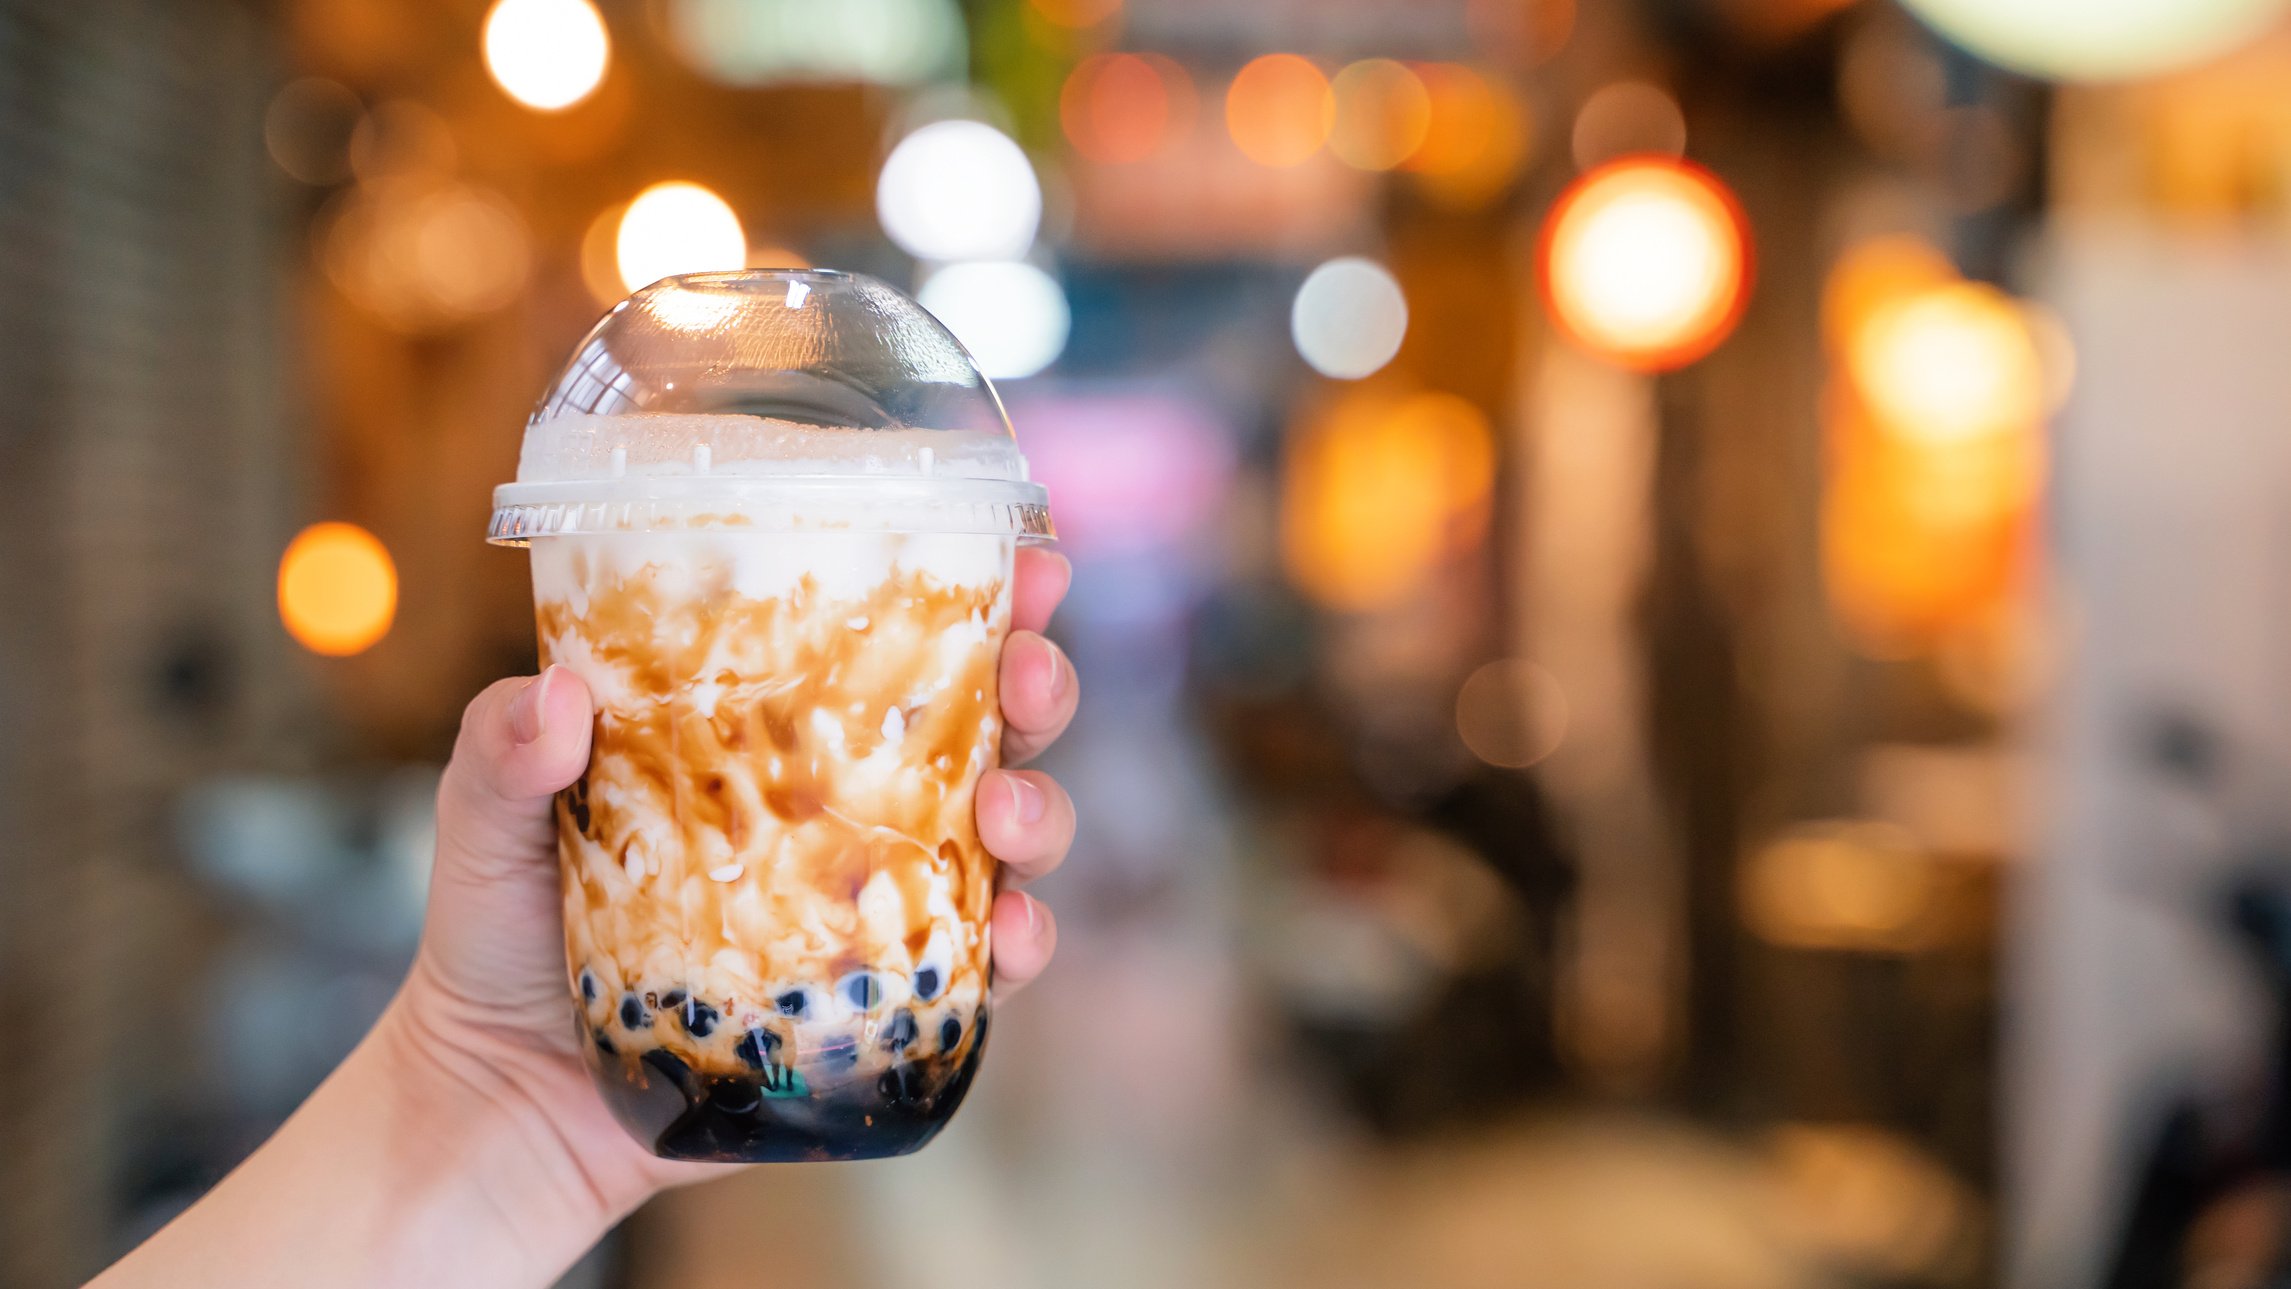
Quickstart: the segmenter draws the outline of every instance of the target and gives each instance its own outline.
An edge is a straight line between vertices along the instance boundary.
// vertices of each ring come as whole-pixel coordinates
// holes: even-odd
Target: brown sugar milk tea
[[[671,278],[635,294],[593,331],[527,426],[517,481],[498,490],[492,540],[530,545],[541,658],[581,674],[597,704],[591,764],[558,803],[569,983],[582,1046],[601,1094],[633,1134],[664,1157],[726,1161],[874,1158],[916,1150],[944,1126],[974,1076],[987,1035],[995,866],[975,833],[974,788],[999,755],[998,657],[1009,627],[1014,548],[1050,536],[1049,517],[991,388],[949,334],[905,297],[871,278],[777,270]]]

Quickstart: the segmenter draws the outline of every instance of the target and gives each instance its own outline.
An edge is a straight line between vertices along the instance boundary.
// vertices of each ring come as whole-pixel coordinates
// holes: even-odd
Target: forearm
[[[365,1041],[271,1139],[203,1199],[95,1282],[96,1289],[202,1289],[207,1286],[548,1286],[600,1236],[635,1197],[599,1197],[539,1112],[473,1060],[427,1050],[402,998]]]

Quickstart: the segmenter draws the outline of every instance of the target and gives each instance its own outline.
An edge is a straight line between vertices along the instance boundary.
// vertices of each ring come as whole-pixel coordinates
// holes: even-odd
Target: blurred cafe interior
[[[581,1288],[740,1285],[870,1286],[1665,1289],[1964,1286],[2252,1289],[2291,1282],[2291,90],[2291,2],[2247,0],[0,0],[0,974],[16,1055],[0,1065],[0,1287],[73,1285],[196,1198],[282,1120],[383,1007],[418,935],[435,780],[466,698],[534,661],[525,559],[481,540],[533,398],[606,307],[664,274],[747,265],[849,268],[914,292],[994,376],[1078,574],[1053,630],[1087,679],[1082,717],[1047,763],[1080,802],[1081,839],[1045,892],[1064,923],[1059,962],[1004,1011],[977,1093],[938,1145],[901,1163],[762,1168],[655,1200],[571,1274]]]

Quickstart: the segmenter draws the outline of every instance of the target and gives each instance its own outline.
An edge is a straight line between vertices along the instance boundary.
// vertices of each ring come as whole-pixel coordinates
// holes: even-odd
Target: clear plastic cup
[[[662,1156],[726,1162],[877,1158],[913,1152],[935,1135],[963,1099],[987,1039],[994,865],[975,832],[975,785],[999,757],[998,659],[1009,625],[1014,548],[1053,537],[1044,489],[1032,483],[996,393],[960,345],[910,298],[867,277],[824,271],[747,271],[666,278],[619,304],[583,341],[528,423],[516,482],[498,488],[489,541],[530,546],[542,660],[580,673],[597,702],[591,765],[558,804],[570,984],[583,1048],[599,1091],[632,1135]]]

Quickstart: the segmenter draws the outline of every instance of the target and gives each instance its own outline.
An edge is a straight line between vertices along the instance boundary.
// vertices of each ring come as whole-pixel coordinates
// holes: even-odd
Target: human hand
[[[471,1112],[465,1102],[482,1101],[484,1114],[509,1120],[535,1159],[525,1190],[536,1203],[534,1222],[560,1218],[594,1226],[590,1238],[661,1187],[715,1175],[720,1167],[663,1161],[628,1136],[592,1089],[569,1018],[553,795],[579,777],[587,763],[593,718],[589,690],[569,669],[552,668],[541,676],[500,681],[473,700],[439,791],[437,855],[421,951],[380,1032],[390,1059],[416,1087],[434,1089],[446,1121]],[[1003,996],[1041,972],[1056,945],[1055,922],[1046,906],[1019,888],[1060,864],[1072,839],[1076,819],[1070,798],[1049,775],[1004,768],[985,775],[975,797],[980,840],[1006,869],[992,917],[997,992]],[[1059,737],[1075,711],[1079,688],[1071,662],[1040,633],[1067,588],[1071,571],[1062,556],[1029,548],[1018,553],[1013,590],[1013,628],[1000,662],[1004,764],[1020,766]]]

